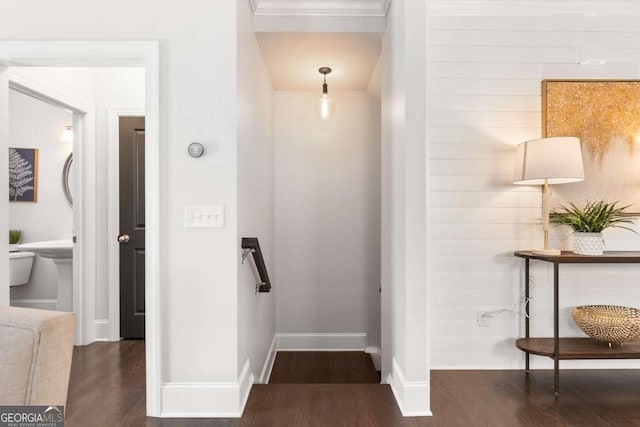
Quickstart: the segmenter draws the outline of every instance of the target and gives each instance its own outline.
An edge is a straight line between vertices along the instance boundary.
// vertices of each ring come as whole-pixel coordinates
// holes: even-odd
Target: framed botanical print
[[[587,201],[605,200],[609,202],[617,202],[621,205],[631,205],[628,211],[640,216],[640,80],[544,80],[542,86],[543,137],[562,136],[574,136],[580,138],[585,172],[585,180],[581,182],[554,186],[553,205],[569,202],[583,204]]]
[[[28,148],[9,148],[9,200],[12,202],[37,202],[37,197],[38,159],[38,149]]]

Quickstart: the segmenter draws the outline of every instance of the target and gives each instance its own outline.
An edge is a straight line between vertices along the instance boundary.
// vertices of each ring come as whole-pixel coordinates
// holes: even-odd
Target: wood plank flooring
[[[313,384],[322,383],[345,384],[380,384],[380,379],[369,354],[361,351],[340,352],[306,351],[302,352],[292,351],[283,351],[277,353],[271,375],[268,384]]]
[[[348,426],[423,427],[466,427],[565,426],[598,427],[640,426],[640,370],[566,370],[561,372],[561,396],[556,400],[552,394],[553,372],[546,370],[525,375],[522,371],[433,371],[431,375],[432,417],[402,418],[388,385],[368,384],[271,384],[254,386],[241,419],[158,419],[145,417],[144,381],[144,343],[140,341],[124,341],[117,343],[97,343],[75,349],[67,408],[66,427],[135,426],[166,427],[318,427]]]
[[[65,426],[91,427],[96,426],[142,426],[145,422],[145,350],[143,341],[130,340],[111,343],[94,343],[88,346],[74,348],[68,397],[65,409],[66,415]]]
[[[310,426],[314,427],[337,426],[386,427],[402,425],[402,415],[396,404],[389,386],[377,384],[267,384],[265,385],[254,385],[240,425],[244,427],[263,426]]]

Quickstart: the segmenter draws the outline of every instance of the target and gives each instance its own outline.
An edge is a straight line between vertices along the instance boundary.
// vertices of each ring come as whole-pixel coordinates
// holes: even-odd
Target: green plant
[[[21,230],[9,230],[9,244],[16,244],[20,242],[21,236],[22,235]]]
[[[628,216],[625,211],[630,205],[619,207],[616,206],[618,202],[608,203],[602,200],[597,202],[587,202],[583,209],[570,202],[569,206],[560,206],[561,212],[550,212],[550,223],[556,225],[566,225],[573,229],[574,232],[582,232],[599,233],[608,228],[621,228],[635,232],[635,231],[621,224],[633,224],[635,219]]]

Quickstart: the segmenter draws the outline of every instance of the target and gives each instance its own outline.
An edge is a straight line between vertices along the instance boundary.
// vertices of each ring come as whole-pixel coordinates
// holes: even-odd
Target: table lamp
[[[580,141],[578,137],[550,137],[523,142],[517,146],[513,183],[523,185],[542,185],[542,223],[544,235],[544,249],[532,249],[533,254],[546,255],[560,255],[561,251],[557,249],[549,249],[548,244],[549,216],[549,185],[570,183],[584,180],[584,173]]]

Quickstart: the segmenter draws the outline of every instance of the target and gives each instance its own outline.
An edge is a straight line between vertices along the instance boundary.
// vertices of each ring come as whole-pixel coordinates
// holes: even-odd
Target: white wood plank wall
[[[512,256],[513,251],[541,246],[542,234],[539,222],[541,202],[539,188],[511,185],[514,145],[541,135],[540,82],[546,78],[588,79],[638,79],[640,57],[640,18],[532,17],[430,17],[428,37],[429,171],[429,230],[431,325],[431,364],[433,369],[454,368],[510,369],[523,367],[523,355],[513,344],[524,327],[517,312],[522,289],[523,262]],[[640,307],[640,266],[561,266],[561,332],[566,335],[580,335],[569,315],[571,307],[583,304],[616,304]],[[535,285],[532,306],[534,334],[549,336],[552,332],[552,272],[545,263],[534,263],[533,270]],[[624,231],[610,231],[605,236],[609,250],[640,250],[640,236]],[[562,367],[640,367],[639,361],[579,361],[562,363]],[[579,61],[593,49],[607,52],[608,63],[603,66],[580,66]],[[507,307],[516,311],[496,315],[485,328],[476,326],[477,309],[497,310]],[[553,229],[551,245],[567,249],[572,247],[565,230]],[[551,367],[551,360],[534,357],[534,367]]]

